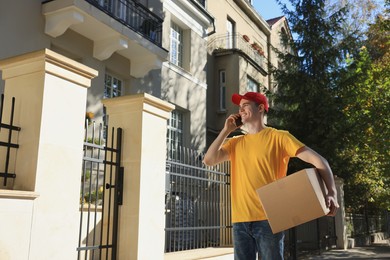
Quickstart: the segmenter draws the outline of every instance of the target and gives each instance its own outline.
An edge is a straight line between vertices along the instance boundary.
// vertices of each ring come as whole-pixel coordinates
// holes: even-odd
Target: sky
[[[279,6],[276,2],[276,0],[254,0],[253,3],[253,5],[257,12],[266,20],[277,17],[283,15],[283,14]],[[282,1],[286,3],[289,1]]]
[[[254,7],[261,16],[266,20],[277,17],[283,15],[283,14],[280,8],[276,2],[276,0],[253,0],[253,5]],[[378,5],[384,9],[384,0],[375,0],[375,1]],[[283,3],[287,4],[288,7],[291,7],[289,0],[282,0]]]

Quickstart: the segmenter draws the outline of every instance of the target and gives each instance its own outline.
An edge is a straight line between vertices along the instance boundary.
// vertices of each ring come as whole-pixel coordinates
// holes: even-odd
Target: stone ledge
[[[0,189],[0,198],[5,199],[18,199],[31,200],[35,200],[40,195],[36,192],[28,191],[12,190],[8,190]]]
[[[348,248],[360,247],[365,246],[369,246],[376,243],[382,243],[382,242],[387,240],[388,236],[389,235],[385,232],[377,232],[369,235],[365,235],[351,238],[348,238]]]

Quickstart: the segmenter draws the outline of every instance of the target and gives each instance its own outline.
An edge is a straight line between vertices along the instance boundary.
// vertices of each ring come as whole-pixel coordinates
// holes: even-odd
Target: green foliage
[[[83,171],[83,173],[81,177],[81,181],[84,181],[85,182],[89,180],[91,176],[91,172],[88,168],[87,170]]]
[[[348,162],[349,177],[347,176],[346,194],[350,195],[346,199],[347,204],[353,211],[376,211],[380,209],[390,209],[390,169],[390,119],[389,115],[390,109],[390,54],[389,21],[379,16],[374,24],[370,26],[367,35],[366,47],[362,47],[353,59],[349,60],[347,73],[345,75],[342,94],[344,103],[343,112],[347,119],[344,126],[347,130],[343,139],[345,143],[345,148],[340,154],[343,159]]]
[[[86,141],[88,143],[99,145],[103,145],[104,143],[104,142],[103,138],[96,138],[92,139],[91,137],[88,137]]]
[[[84,193],[83,200],[84,198],[83,203],[88,204],[93,204],[97,202],[100,202],[103,198],[103,188],[102,186],[97,190],[98,191],[94,190],[90,192]]]
[[[316,150],[331,161],[337,159],[334,155],[338,145],[338,133],[341,125],[336,123],[344,121],[343,115],[340,110],[340,100],[338,96],[338,87],[337,83],[339,72],[344,69],[338,65],[348,51],[349,46],[346,42],[355,42],[351,38],[339,39],[342,35],[340,25],[346,10],[341,9],[330,15],[326,13],[324,1],[305,1],[289,0],[296,11],[290,11],[284,8],[293,33],[298,36],[292,40],[285,39],[286,44],[290,44],[296,52],[292,54],[279,53],[279,57],[283,62],[283,70],[276,70],[274,74],[278,84],[278,92],[273,96],[276,106],[270,113],[270,120],[272,124],[287,129],[306,144]]]

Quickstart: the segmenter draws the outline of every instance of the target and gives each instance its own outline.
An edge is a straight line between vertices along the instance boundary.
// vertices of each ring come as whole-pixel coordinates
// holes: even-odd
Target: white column
[[[171,111],[174,107],[166,102],[147,94],[140,94],[111,99],[103,100],[109,119],[109,127],[121,127],[123,131],[122,165],[124,169],[124,185],[123,204],[119,210],[119,224],[118,259],[124,260],[131,259],[141,259],[145,260],[164,259],[165,223],[165,179],[166,137],[167,121]]]
[[[16,177],[13,189],[36,192],[39,197],[34,200],[31,230],[31,237],[29,259],[76,259],[78,238],[79,220],[80,179],[81,175],[84,125],[87,89],[91,83],[91,79],[97,76],[97,71],[47,49],[0,61],[0,67],[5,84],[5,93],[6,98],[16,97],[15,124],[21,127],[18,142],[20,146],[17,153],[15,170]]]
[[[335,217],[335,228],[337,239],[337,248],[343,249],[347,249],[347,245],[348,241],[347,240],[346,223],[345,219],[346,213],[345,215],[344,196],[344,192],[343,187],[344,183],[343,179],[336,176],[335,178],[335,182],[338,196],[338,202],[340,207]]]

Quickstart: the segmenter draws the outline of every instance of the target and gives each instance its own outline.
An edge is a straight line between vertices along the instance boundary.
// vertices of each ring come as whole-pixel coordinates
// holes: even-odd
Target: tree
[[[360,34],[361,37],[365,37],[365,33],[367,29],[367,25],[374,21],[375,18],[381,10],[378,0],[327,0],[328,11],[337,10],[343,7],[347,8],[348,12],[346,18],[343,23],[343,28],[346,34]]]
[[[316,0],[290,0],[291,5],[295,10],[291,11],[279,1],[290,25],[291,31],[297,36],[293,39],[284,39],[285,44],[293,47],[295,53],[279,53],[279,57],[282,61],[284,66],[282,70],[275,70],[275,77],[278,83],[277,91],[272,98],[276,105],[269,115],[271,124],[287,129],[310,147],[316,150],[329,160],[332,165],[339,159],[334,154],[340,144],[338,134],[342,125],[338,122],[344,122],[344,116],[340,109],[340,101],[337,95],[339,90],[337,83],[340,72],[345,69],[340,65],[349,49],[354,47],[357,41],[353,36],[343,37],[341,25],[346,12],[345,7],[331,14],[327,14],[324,1]]]
[[[343,112],[347,119],[345,128],[348,129],[343,139],[345,147],[341,154],[344,160],[348,162],[348,167],[351,172],[346,181],[347,204],[355,211],[375,212],[381,209],[390,210],[390,169],[390,120],[389,116],[390,106],[390,20],[382,16],[378,16],[374,24],[370,25],[366,34],[367,38],[365,44],[354,57],[349,58],[347,71],[345,75],[342,94],[344,106]]]
[[[355,211],[388,207],[389,191],[384,188],[389,184],[389,123],[388,119],[389,105],[389,65],[388,50],[384,49],[389,39],[388,18],[369,26],[361,26],[370,30],[357,33],[346,26],[348,16],[348,4],[340,8],[325,9],[325,1],[307,0],[290,0],[291,6],[296,10],[290,11],[279,1],[291,27],[292,33],[298,37],[283,40],[294,49],[295,53],[278,53],[284,65],[283,69],[274,71],[278,87],[272,98],[276,106],[270,111],[269,120],[272,124],[289,130],[307,145],[318,151],[329,161],[335,174],[343,178],[346,182],[345,193],[347,207]],[[293,171],[304,166],[295,162]]]

